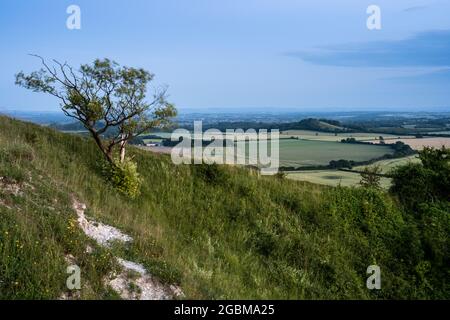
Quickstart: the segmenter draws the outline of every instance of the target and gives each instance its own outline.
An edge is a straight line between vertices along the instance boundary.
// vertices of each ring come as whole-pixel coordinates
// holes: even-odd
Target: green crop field
[[[389,146],[357,144],[351,144],[343,143],[331,140],[329,141],[314,140],[294,139],[289,139],[286,135],[282,135],[282,137],[279,141],[280,159],[280,167],[291,167],[313,166],[322,165],[328,165],[331,160],[342,160],[365,161],[380,157],[386,154],[392,154],[393,150]],[[246,163],[249,163],[249,142],[245,142],[245,153]],[[237,158],[242,159],[244,154],[238,151]],[[335,135],[329,135],[328,138],[335,138]],[[270,141],[268,148],[270,151]],[[366,140],[369,137],[365,136]],[[153,141],[156,139],[149,139]],[[343,138],[344,136],[339,137]]]
[[[383,173],[387,173],[392,169],[399,166],[404,165],[410,162],[420,162],[417,155],[413,155],[408,157],[396,159],[392,159],[384,160],[378,162],[375,164],[379,165]],[[365,166],[357,166],[359,167],[354,167],[354,170],[363,170]]]
[[[356,144],[349,144],[332,141],[318,141],[290,139],[279,139],[279,155],[281,167],[296,167],[322,165],[328,165],[331,160],[342,160],[365,161],[380,157],[386,154],[392,154],[393,150],[389,146]],[[246,146],[246,156],[248,160],[249,148],[247,141]],[[270,151],[270,146],[267,147]]]
[[[297,167],[301,166],[322,165],[327,165],[330,161],[343,159],[345,160],[364,161],[380,157],[386,154],[392,154],[393,150],[387,146],[356,144],[346,144],[338,142],[328,141],[316,141],[289,139],[282,139],[280,142],[280,166],[293,166]]]
[[[303,181],[309,182],[317,184],[335,186],[341,185],[342,186],[355,186],[359,184],[361,177],[358,173],[340,171],[338,170],[318,170],[316,171],[308,171],[288,173],[287,177],[292,180]],[[381,185],[386,188],[390,185],[390,180],[387,178],[382,178]]]
[[[292,172],[287,174],[287,177],[294,180],[305,181],[318,184],[334,186],[340,185],[343,186],[355,186],[359,184],[361,177],[358,173],[335,170],[314,170],[316,171]],[[387,173],[392,169],[398,166],[406,164],[409,162],[417,162],[419,161],[416,156],[405,157],[407,158],[383,160],[376,163],[381,168],[383,173]],[[390,179],[382,177],[381,182],[382,187],[387,188],[390,186]],[[366,166],[359,166],[352,169],[360,171]]]

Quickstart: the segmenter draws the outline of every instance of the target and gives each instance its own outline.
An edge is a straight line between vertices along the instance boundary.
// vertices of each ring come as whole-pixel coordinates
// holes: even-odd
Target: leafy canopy
[[[115,146],[120,146],[122,152],[128,141],[152,128],[165,126],[170,123],[170,119],[176,115],[176,108],[166,100],[166,88],[155,89],[150,100],[146,100],[147,86],[154,80],[154,75],[144,69],[121,66],[117,63],[108,59],[96,60],[91,64],[83,64],[77,71],[67,64],[53,60],[54,64],[49,66],[42,57],[36,56],[41,60],[43,67],[39,70],[27,75],[20,71],[16,76],[16,84],[34,91],[47,93],[59,99],[62,110],[66,115],[81,122],[90,133],[109,162],[113,163],[113,150]],[[111,139],[103,139],[103,134],[113,132]]]

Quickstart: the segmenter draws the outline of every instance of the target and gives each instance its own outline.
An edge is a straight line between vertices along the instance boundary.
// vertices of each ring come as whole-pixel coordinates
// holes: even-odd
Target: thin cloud
[[[427,5],[418,5],[416,6],[412,6],[404,9],[403,12],[412,12],[419,11],[429,8],[429,6]]]
[[[443,68],[445,69],[436,70],[419,74],[410,75],[406,76],[399,76],[395,77],[383,78],[386,80],[399,82],[406,83],[426,83],[430,84],[443,83],[450,83],[450,68]]]
[[[321,47],[310,50],[297,51],[285,53],[289,56],[296,57],[313,64],[321,65],[351,67],[446,67],[450,66],[450,30],[441,31],[424,32],[407,39],[396,41],[382,41],[362,43],[345,44]]]

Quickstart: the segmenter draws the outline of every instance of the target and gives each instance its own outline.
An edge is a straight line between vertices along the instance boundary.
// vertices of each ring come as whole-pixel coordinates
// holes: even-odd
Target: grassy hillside
[[[64,292],[67,262],[65,256],[72,255],[82,271],[82,298],[117,298],[116,294],[104,285],[102,278],[117,267],[112,257],[116,255],[140,262],[162,281],[180,285],[187,298],[323,299],[424,298],[448,297],[445,284],[428,275],[423,266],[424,252],[421,246],[416,226],[391,197],[381,191],[347,188],[333,188],[272,177],[260,177],[245,169],[213,166],[174,166],[167,155],[157,155],[136,149],[130,150],[144,179],[141,196],[134,200],[126,199],[105,183],[100,173],[101,157],[90,140],[0,116],[0,294],[0,298],[57,298]],[[109,249],[101,248],[84,236],[74,221],[75,213],[71,207],[72,195],[86,203],[88,215],[123,230],[135,239],[130,245],[118,244]],[[371,291],[366,288],[366,268],[373,264],[380,265],[382,272],[382,291]],[[88,244],[94,249],[92,253],[85,252]]]

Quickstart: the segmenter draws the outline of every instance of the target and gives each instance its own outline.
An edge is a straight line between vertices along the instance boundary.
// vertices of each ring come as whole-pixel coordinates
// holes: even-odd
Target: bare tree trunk
[[[113,161],[111,152],[105,148],[99,136],[94,130],[90,129],[89,130],[90,132],[94,139],[94,140],[110,164],[113,164]]]
[[[125,150],[126,142],[128,141],[124,140],[120,143],[120,161],[122,164],[125,160]],[[125,137],[123,134],[121,138],[124,139]]]

